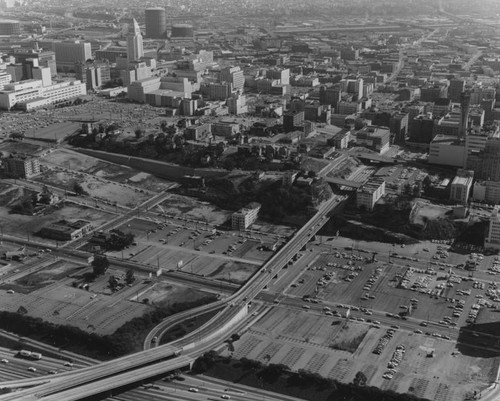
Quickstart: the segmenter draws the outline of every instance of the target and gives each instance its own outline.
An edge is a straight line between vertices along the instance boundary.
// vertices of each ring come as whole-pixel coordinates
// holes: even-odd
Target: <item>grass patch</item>
[[[166,332],[161,338],[160,344],[163,345],[178,339],[195,330],[202,326],[218,313],[218,310],[212,311],[196,317],[185,321],[173,327]]]
[[[355,352],[365,337],[367,333],[368,332],[364,332],[357,336],[350,339],[343,340],[339,342],[336,342],[330,345],[330,348],[337,350],[341,350],[353,353]]]

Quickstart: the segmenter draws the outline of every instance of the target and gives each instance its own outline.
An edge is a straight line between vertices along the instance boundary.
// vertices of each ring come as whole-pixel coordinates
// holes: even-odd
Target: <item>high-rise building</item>
[[[432,116],[426,115],[420,115],[410,120],[409,130],[410,136],[410,142],[421,143],[426,143],[428,144],[432,141],[433,137],[434,120],[433,120]]]
[[[90,42],[84,42],[77,40],[75,41],[51,42],[47,42],[43,44],[43,47],[51,48],[49,49],[54,52],[58,72],[59,71],[73,71],[75,63],[84,62],[92,57],[91,46]]]
[[[343,92],[345,92],[353,94],[356,96],[356,100],[358,100],[363,97],[363,88],[364,82],[362,78],[357,78],[359,79],[344,79],[340,81],[340,86]]]
[[[225,82],[233,84],[233,90],[243,89],[245,81],[244,73],[240,67],[229,67],[224,69],[220,72],[219,77],[220,82]]]
[[[140,59],[144,56],[143,41],[139,25],[135,19],[133,19],[133,29],[131,33],[127,37],[127,58],[129,62],[132,62]]]
[[[448,92],[448,96],[452,103],[459,103],[461,94],[465,89],[465,81],[460,79],[452,79],[451,81],[450,79],[450,84]]]
[[[320,87],[320,103],[326,105],[331,105],[334,110],[337,106],[337,105],[341,100],[341,89],[336,87],[324,88],[325,87]]]
[[[391,134],[394,134],[394,142],[400,144],[404,144],[408,130],[409,117],[408,113],[397,113],[390,117],[389,123],[389,127]]]
[[[27,59],[37,59],[39,67],[49,67],[51,71],[51,76],[57,75],[56,62],[56,57],[55,52],[51,51],[43,51],[38,48],[30,50],[15,51],[15,52],[10,54],[15,57],[16,62],[25,65]],[[23,69],[23,77],[17,80],[26,79],[31,79],[28,77],[29,73],[26,69]]]
[[[233,89],[232,84],[228,83],[210,83],[208,89],[209,95],[209,99],[212,100],[224,100],[228,99],[231,95],[233,91]]]
[[[194,28],[192,25],[188,24],[175,24],[172,26],[171,33],[171,39],[178,38],[193,38],[194,36]]]
[[[484,248],[500,249],[500,221],[499,208],[497,205],[493,210],[490,217],[489,225],[487,235],[484,242]]]
[[[296,112],[289,111],[283,115],[283,123],[284,131],[287,133],[292,131],[297,127],[304,121],[305,117],[305,115],[304,111],[294,111]]]
[[[149,38],[158,39],[165,38],[166,34],[166,12],[164,8],[158,7],[152,7],[145,10],[146,37]]]
[[[281,84],[287,84],[287,86],[290,82],[290,69],[270,69],[266,71],[266,77],[273,80],[279,80]]]
[[[341,49],[340,54],[340,58],[345,61],[351,61],[355,60],[359,58],[359,50],[352,47],[349,47]]]
[[[500,139],[497,137],[490,137],[486,143],[484,150],[482,154],[482,168],[479,174],[479,178],[486,179],[494,181],[500,181]]]
[[[2,90],[6,84],[10,83],[12,80],[12,75],[4,71],[0,71],[0,90]]]
[[[239,115],[239,114],[243,114],[248,112],[248,107],[246,104],[246,96],[237,94],[227,99],[226,103],[228,107],[229,111],[230,114]]]
[[[461,117],[459,131],[459,137],[464,137],[466,133],[468,126],[468,121],[470,105],[470,94],[467,92],[462,92],[460,95],[461,113]]]
[[[2,165],[5,172],[17,177],[25,178],[29,178],[40,173],[40,167],[39,158],[25,155],[11,155],[1,159]]]
[[[430,85],[422,87],[421,90],[420,100],[426,102],[433,102],[437,99],[442,98],[446,98],[448,94],[448,87],[445,85],[436,84],[434,85]]]
[[[11,35],[20,35],[21,33],[21,26],[19,21],[9,20],[1,20],[0,23],[0,35],[4,36]]]
[[[110,64],[103,62],[93,62],[91,63],[79,63],[75,66],[76,78],[85,83],[88,90],[93,90],[102,86],[110,81],[111,81],[111,73]]]

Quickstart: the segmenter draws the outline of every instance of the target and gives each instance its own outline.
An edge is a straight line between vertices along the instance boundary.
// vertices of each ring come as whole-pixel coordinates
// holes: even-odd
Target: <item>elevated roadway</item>
[[[350,180],[348,180],[336,177],[325,177],[324,180],[331,184],[335,184],[339,186],[345,186],[353,188],[360,188],[363,184],[363,183]]]
[[[336,195],[320,206],[318,211],[290,240],[286,245],[282,248],[236,293],[223,301],[216,301],[226,307],[206,324],[184,338],[171,344],[150,349],[77,371],[69,378],[56,375],[51,378],[40,378],[40,382],[46,382],[39,386],[0,396],[0,400],[58,400],[62,401],[77,400],[105,392],[124,385],[133,383],[165,373],[190,363],[193,359],[223,340],[238,323],[247,319],[247,306],[249,301],[256,297],[259,292],[263,290],[272,279],[304,246],[323,226],[328,221],[327,216],[347,198]],[[193,315],[200,313],[200,309],[213,307],[213,303],[191,311]],[[0,387],[17,387],[6,383],[0,383]],[[22,385],[22,381],[18,381],[17,386]]]

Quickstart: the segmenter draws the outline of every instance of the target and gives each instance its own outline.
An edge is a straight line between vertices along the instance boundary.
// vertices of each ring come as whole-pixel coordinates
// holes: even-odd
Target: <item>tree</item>
[[[125,280],[127,284],[132,284],[135,280],[134,271],[132,269],[128,269],[130,270],[127,270]]]
[[[285,372],[289,372],[289,367],[283,364],[270,364],[260,371],[258,375],[262,380],[268,383],[273,383],[281,377]]]
[[[108,282],[109,288],[113,291],[115,291],[118,285],[118,282],[114,275],[111,275],[109,278]]]
[[[91,265],[92,265],[93,269],[93,275],[96,277],[102,275],[104,275],[107,270],[109,266],[109,262],[106,256],[104,255],[95,255]]]
[[[19,202],[12,206],[11,212],[21,214],[32,215],[34,210],[33,200],[32,200],[31,196],[24,196]]]
[[[82,186],[79,182],[75,181],[73,184],[72,190],[76,193],[76,195],[80,196],[84,194],[85,192]]]
[[[353,384],[358,386],[362,386],[366,385],[367,381],[367,377],[366,376],[362,371],[358,371],[355,376],[354,381],[353,379]]]
[[[45,184],[43,187],[39,201],[42,204],[46,204],[46,205],[50,204],[52,195],[47,186]]]
[[[236,164],[236,163],[233,158],[229,157],[226,157],[223,162],[223,167],[227,170],[231,171],[235,168]]]
[[[135,133],[135,137],[138,139],[142,137],[144,133],[143,130],[142,130],[138,128],[139,129],[136,129],[134,133]]]

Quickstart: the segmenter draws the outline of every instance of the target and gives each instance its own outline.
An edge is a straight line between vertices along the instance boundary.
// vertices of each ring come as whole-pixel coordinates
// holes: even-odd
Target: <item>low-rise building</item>
[[[336,148],[326,144],[317,144],[308,152],[308,156],[311,157],[321,159],[325,159],[329,157],[334,153],[335,149]]]
[[[52,239],[56,240],[67,241],[77,239],[90,232],[93,228],[89,221],[82,220],[78,220],[71,222],[64,220],[62,220],[43,227],[40,231],[40,235],[43,237]]]
[[[390,133],[389,129],[376,126],[366,126],[357,132],[356,137],[356,146],[363,146],[377,152],[381,154],[388,150],[390,146]]]
[[[374,179],[369,181],[359,188],[356,192],[356,205],[358,208],[363,207],[368,210],[372,210],[377,202],[381,197],[385,195],[385,181],[381,179]]]
[[[478,181],[474,182],[472,199],[476,201],[496,204],[500,204],[500,182],[488,180],[486,181]]]
[[[253,224],[257,220],[258,214],[261,206],[258,202],[253,202],[236,212],[232,214],[232,229],[237,230],[243,231]]]
[[[455,178],[453,179],[450,190],[450,200],[458,202],[464,205],[468,203],[470,193],[472,188],[474,172],[470,170],[459,169]]]
[[[466,150],[465,143],[460,141],[456,136],[442,135],[437,135],[430,144],[428,163],[432,164],[445,165],[450,166],[463,167],[466,159]]]
[[[28,111],[51,104],[65,101],[80,96],[86,95],[86,85],[79,80],[56,83],[48,86],[43,86],[42,80],[30,80],[18,82],[10,84],[6,84],[0,94],[0,109],[6,110],[10,110],[15,106],[21,109]]]

